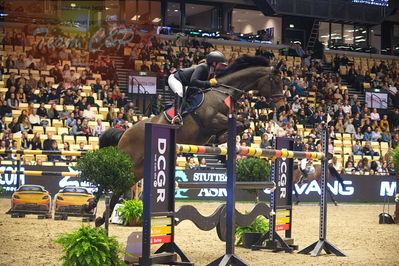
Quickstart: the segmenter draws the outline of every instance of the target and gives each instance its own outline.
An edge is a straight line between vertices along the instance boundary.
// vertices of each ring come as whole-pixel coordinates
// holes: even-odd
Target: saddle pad
[[[197,94],[189,99],[186,103],[184,107],[181,115],[183,116],[187,114],[192,112],[201,106],[203,102],[204,98],[204,92],[201,92]],[[163,113],[166,119],[170,122],[171,122],[174,117],[175,111],[175,106],[173,105],[169,107],[163,112]]]

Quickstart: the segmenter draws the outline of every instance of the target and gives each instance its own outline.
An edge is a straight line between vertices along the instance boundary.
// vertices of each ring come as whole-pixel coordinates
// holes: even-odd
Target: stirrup
[[[182,126],[183,124],[183,120],[180,114],[176,114],[178,115],[174,115],[176,116],[172,119],[171,124],[174,124]]]

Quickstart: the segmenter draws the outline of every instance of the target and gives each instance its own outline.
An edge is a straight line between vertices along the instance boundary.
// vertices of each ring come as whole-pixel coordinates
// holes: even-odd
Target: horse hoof
[[[333,201],[334,205],[337,206],[338,206],[338,205],[337,201]]]
[[[102,217],[97,217],[95,220],[95,226],[98,227],[99,227],[105,223],[105,219]]]

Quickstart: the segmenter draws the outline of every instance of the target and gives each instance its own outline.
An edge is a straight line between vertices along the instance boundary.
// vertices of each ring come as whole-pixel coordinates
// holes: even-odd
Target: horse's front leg
[[[219,113],[213,117],[212,122],[212,128],[214,128],[218,133],[216,136],[215,144],[220,144],[225,143],[227,142],[228,130],[227,132],[228,126],[228,118],[227,114]],[[250,127],[250,123],[248,120],[242,121],[238,121],[237,119],[236,123],[237,131],[237,135],[240,135],[242,132]]]

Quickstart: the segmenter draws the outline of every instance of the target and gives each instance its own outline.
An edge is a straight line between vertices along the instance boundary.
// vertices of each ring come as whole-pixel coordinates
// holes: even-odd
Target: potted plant
[[[241,245],[246,248],[251,248],[251,246],[257,243],[259,239],[269,231],[269,223],[267,219],[263,216],[258,216],[253,223],[246,227],[243,227],[237,226],[235,230],[236,244],[237,245]]]
[[[124,225],[129,226],[137,226],[141,225],[142,221],[143,211],[143,205],[142,201],[134,200],[125,200],[122,206],[121,206],[116,210],[119,212],[119,216],[123,222]]]
[[[270,163],[266,159],[254,157],[248,157],[243,159],[238,160],[236,164],[236,180],[239,181],[265,182],[270,180],[271,167]],[[253,189],[249,189],[248,191],[256,194],[256,202],[259,198],[258,190]]]
[[[89,266],[114,265],[112,266],[126,265],[119,256],[120,255],[125,254],[115,237],[109,237],[107,234],[105,229],[99,228],[93,228],[89,226],[82,225],[81,227],[71,233],[65,233],[59,236],[55,241],[58,244],[62,245],[64,254],[61,260],[63,260],[63,265],[74,266],[74,265]]]
[[[79,158],[76,167],[80,172],[79,178],[83,181],[91,183],[99,188],[96,197],[95,203],[90,208],[95,208],[100,198],[103,194],[108,195],[108,193],[112,191],[112,197],[110,201],[109,211],[113,211],[114,206],[118,202],[119,198],[133,186],[135,182],[134,171],[134,164],[130,156],[128,155],[122,150],[116,147],[108,147],[88,152],[85,156]],[[96,221],[96,225],[100,225],[105,222],[105,212],[103,217],[98,217]]]

